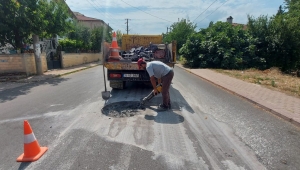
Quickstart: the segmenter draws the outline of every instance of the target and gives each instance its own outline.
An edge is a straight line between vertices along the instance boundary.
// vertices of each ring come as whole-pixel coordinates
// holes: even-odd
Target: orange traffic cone
[[[33,132],[27,120],[25,120],[24,123],[24,153],[20,155],[17,159],[17,162],[30,162],[38,160],[48,149],[47,147],[40,147],[38,141],[37,141]]]
[[[119,51],[120,47],[119,49],[117,42],[116,34],[117,33],[113,32],[113,38],[112,43],[110,49],[111,53],[109,57],[109,59],[116,60],[120,60],[121,58],[121,56],[119,56]]]

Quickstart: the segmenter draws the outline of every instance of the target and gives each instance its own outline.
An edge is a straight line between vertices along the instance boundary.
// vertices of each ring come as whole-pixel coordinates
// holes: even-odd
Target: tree
[[[176,39],[177,42],[177,51],[179,50],[186,41],[186,40],[191,34],[195,33],[196,24],[193,23],[188,20],[184,19],[181,20],[181,21],[174,23],[171,26],[172,30],[168,33],[163,36],[164,37],[163,40],[164,43],[169,43]]]
[[[273,20],[268,18],[268,16],[266,16],[262,15],[257,18],[248,15],[248,23],[247,25],[248,31],[253,37],[257,39],[255,46],[257,47],[257,49],[256,54],[261,57],[265,58],[266,62],[266,67],[270,67],[275,64],[274,63],[272,51],[271,44],[272,46],[271,40],[272,42],[271,36],[273,36],[277,35],[277,31],[271,29],[273,25]]]
[[[81,43],[82,41],[82,48],[89,49],[90,49],[91,45],[91,38],[92,34],[90,29],[86,27],[79,23],[75,22],[73,22],[71,26],[71,29],[69,30],[68,37],[70,40],[74,40],[76,42]]]
[[[228,23],[219,21],[212,25],[206,29],[202,29],[197,33],[192,34],[180,50],[180,52],[187,61],[187,65],[191,67],[213,68],[234,69],[242,69],[252,67],[263,67],[264,63],[263,59],[258,57],[255,53],[256,48],[254,44],[256,40],[246,31],[240,26],[235,27]]]
[[[73,22],[71,26],[71,30],[70,28],[68,35],[68,38],[74,40],[81,40],[82,36],[82,33],[84,29],[84,26],[83,25],[78,23],[79,22]]]
[[[81,33],[81,39],[83,42],[83,44],[85,48],[89,48],[91,43],[90,44],[91,38],[91,31],[88,29],[90,28],[84,27]]]
[[[60,0],[52,0],[45,9],[44,14],[45,12],[43,20],[46,22],[45,34],[47,34],[44,36],[55,37],[56,33],[58,35],[63,35],[67,33],[72,27],[72,20],[70,17],[69,10],[66,4]]]
[[[1,0],[0,7],[0,42],[3,47],[7,43],[11,44],[15,48],[22,48],[24,41],[29,38],[29,36],[33,34],[42,35],[51,35],[58,34],[66,32],[69,28],[69,23],[70,22],[66,21],[69,16],[66,6],[63,2],[54,1],[49,3],[47,0],[24,0],[20,1],[16,0]]]
[[[117,38],[116,36],[119,47],[123,46],[122,45],[122,35],[123,35],[121,31],[122,30],[117,30],[116,33]]]
[[[108,27],[100,26],[102,27],[98,27],[92,30],[91,38],[92,44],[92,49],[95,51],[101,51],[101,45],[103,41],[110,42],[111,42],[112,38],[112,33],[106,28]]]
[[[262,57],[266,60],[267,67],[279,67],[283,71],[288,73],[295,70],[300,69],[300,30],[299,32],[300,24],[300,18],[299,14],[300,10],[300,5],[299,1],[291,0],[286,0],[286,4],[284,8],[287,9],[287,12],[284,11],[280,5],[279,9],[277,14],[269,18],[266,16],[261,16],[257,18],[248,17],[248,29],[251,35],[258,40],[256,45],[257,49],[256,54]]]
[[[285,65],[284,67],[288,68],[288,72],[291,70],[296,70],[300,71],[300,48],[299,50],[300,44],[300,14],[299,16],[300,10],[300,4],[299,0],[286,0],[286,7],[284,8],[288,9],[288,12],[287,12],[283,15],[285,24],[286,23],[287,28],[283,28],[286,30],[281,30],[289,33],[289,37],[287,37],[288,42],[287,42],[286,46],[289,53],[288,60],[286,60]]]
[[[276,15],[280,15],[284,14],[284,10],[282,9],[282,5],[280,5]]]

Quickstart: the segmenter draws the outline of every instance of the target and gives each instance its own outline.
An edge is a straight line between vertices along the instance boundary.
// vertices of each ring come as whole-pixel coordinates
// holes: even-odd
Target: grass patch
[[[258,84],[265,87],[269,88],[273,90],[277,90],[284,93],[300,98],[300,78],[295,76],[289,75],[283,73],[277,68],[269,68],[271,69],[263,70],[252,69],[242,70],[232,70],[212,69],[217,72],[248,82]]]
[[[183,65],[187,64],[186,63],[186,59],[182,56],[181,55],[177,61],[179,63]]]

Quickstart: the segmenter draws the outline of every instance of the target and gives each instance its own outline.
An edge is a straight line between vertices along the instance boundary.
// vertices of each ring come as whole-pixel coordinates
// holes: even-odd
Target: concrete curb
[[[182,69],[210,83],[231,93],[248,101],[253,104],[254,104],[259,107],[281,118],[299,127],[300,127],[300,121],[295,120],[291,117],[289,117],[269,107],[263,105],[249,98],[248,97],[235,92],[216,83],[203,77],[188,70],[188,68],[183,68],[185,67],[176,65],[177,67]]]
[[[38,82],[48,80],[54,78],[60,77],[74,73],[82,71],[88,69],[101,65],[102,64],[97,64],[93,66],[90,66],[76,70],[64,73],[63,74],[51,75],[49,77],[38,80],[29,80],[25,79],[14,82],[16,83],[27,83]]]
[[[54,76],[55,77],[59,77],[74,73],[85,70],[95,67],[100,65],[102,64],[97,64],[93,66],[91,66],[77,70],[76,70],[69,72],[61,74]]]

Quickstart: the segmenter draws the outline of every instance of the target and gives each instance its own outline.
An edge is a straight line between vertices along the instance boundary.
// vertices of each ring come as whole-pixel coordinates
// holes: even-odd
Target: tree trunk
[[[15,46],[14,44],[15,48],[22,48],[22,38],[19,34],[19,31],[18,30],[14,30],[15,36],[14,41],[15,39],[15,44],[14,42]]]
[[[40,48],[39,39],[38,35],[33,34],[35,35],[31,36],[33,37],[33,45],[35,58],[36,64],[36,70],[38,75],[42,75],[43,73],[42,67],[41,56],[41,50]]]

